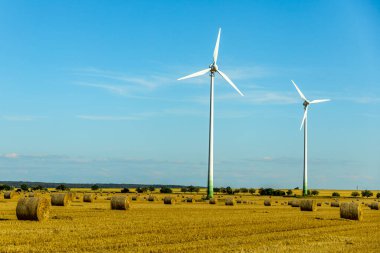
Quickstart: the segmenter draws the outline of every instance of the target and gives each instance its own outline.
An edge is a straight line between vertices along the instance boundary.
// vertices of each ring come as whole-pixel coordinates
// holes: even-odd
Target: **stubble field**
[[[177,198],[176,205],[164,205],[161,199],[164,195],[156,194],[158,201],[150,202],[144,200],[145,193],[136,201],[130,201],[131,207],[126,211],[110,210],[109,194],[101,194],[94,203],[86,203],[79,200],[73,201],[70,206],[64,207],[52,206],[49,220],[42,222],[18,221],[15,212],[18,197],[8,200],[0,199],[0,252],[291,252],[374,252],[380,250],[380,211],[363,206],[364,218],[363,222],[340,219],[339,208],[330,207],[331,198],[324,197],[316,198],[323,205],[314,212],[302,212],[297,208],[284,204],[290,198],[272,197],[273,206],[263,206],[265,197],[253,196],[236,196],[237,198],[254,202],[250,204],[237,204],[233,206],[225,206],[223,200],[227,196],[221,197],[216,205],[211,205],[205,202],[187,203],[183,201],[182,195],[171,194]],[[360,203],[365,202],[369,203],[375,200],[359,199]],[[339,199],[344,202],[358,201],[355,199]]]

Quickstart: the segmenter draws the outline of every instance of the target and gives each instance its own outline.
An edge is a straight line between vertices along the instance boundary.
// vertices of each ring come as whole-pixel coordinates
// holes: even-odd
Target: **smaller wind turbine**
[[[300,131],[304,126],[304,164],[303,185],[303,195],[306,196],[307,194],[308,189],[307,184],[307,172],[308,168],[307,167],[308,163],[307,160],[308,156],[307,151],[307,123],[308,107],[310,104],[314,104],[331,101],[329,100],[331,99],[321,99],[309,101],[304,95],[293,80],[291,80],[300,96],[304,101],[303,103],[304,109],[304,113],[303,118],[301,124]]]

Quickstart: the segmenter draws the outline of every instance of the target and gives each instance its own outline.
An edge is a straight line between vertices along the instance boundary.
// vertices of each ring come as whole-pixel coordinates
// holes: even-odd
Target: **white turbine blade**
[[[192,74],[186,76],[178,79],[176,80],[182,80],[195,77],[203,75],[210,71],[210,68],[208,68],[203,70],[202,70]]]
[[[306,107],[302,121],[300,129],[301,130],[307,117],[308,109],[308,107]]]
[[[213,59],[215,64],[217,61],[219,48],[220,36],[221,32],[221,28],[219,28],[219,31],[216,43],[214,50]]]
[[[308,103],[312,104],[315,104],[325,102],[331,101],[331,99],[320,99],[318,100],[314,100]]]
[[[228,76],[221,71],[219,70],[216,71],[231,85],[241,96],[245,96],[243,94],[236,86],[229,78]]]
[[[307,101],[307,99],[306,98],[298,87],[293,80],[291,80],[299,94],[301,98]]]

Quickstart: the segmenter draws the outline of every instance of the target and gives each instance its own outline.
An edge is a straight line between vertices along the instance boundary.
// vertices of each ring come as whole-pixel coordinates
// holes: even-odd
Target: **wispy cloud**
[[[127,121],[136,120],[140,120],[143,119],[139,117],[127,116],[119,116],[101,115],[77,115],[76,117],[79,119],[85,120],[98,121]]]
[[[7,121],[33,121],[38,119],[45,118],[40,116],[23,115],[8,115],[6,116],[1,116],[0,119]]]
[[[3,157],[10,159],[15,159],[19,157],[20,156],[16,153],[6,153],[8,154],[4,154]]]
[[[169,84],[175,82],[175,78],[173,78],[163,75],[151,74],[150,72],[148,75],[140,74],[141,75],[133,74],[121,73],[112,71],[95,68],[83,68],[72,71],[75,75],[77,80],[72,82],[77,85],[101,89],[113,94],[123,96],[133,96],[137,98],[148,98],[143,96],[135,96],[138,95],[144,95],[155,90],[160,86]]]

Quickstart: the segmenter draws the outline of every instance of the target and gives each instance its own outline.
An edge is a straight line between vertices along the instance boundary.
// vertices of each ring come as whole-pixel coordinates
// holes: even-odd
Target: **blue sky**
[[[289,80],[293,79],[309,99],[332,98],[332,102],[315,105],[309,110],[309,187],[314,188],[361,188],[378,189],[380,180],[380,85],[380,34],[380,5],[378,1],[40,1],[0,1],[0,168],[1,180],[28,180],[32,181],[126,183],[206,185],[208,150],[209,77],[205,76],[180,82],[175,79],[207,67],[211,63],[218,27],[222,28],[218,65],[236,84],[246,97],[241,97],[221,78],[216,78],[215,95],[215,186],[291,188],[302,185],[303,134],[299,129],[303,111],[302,101]]]

